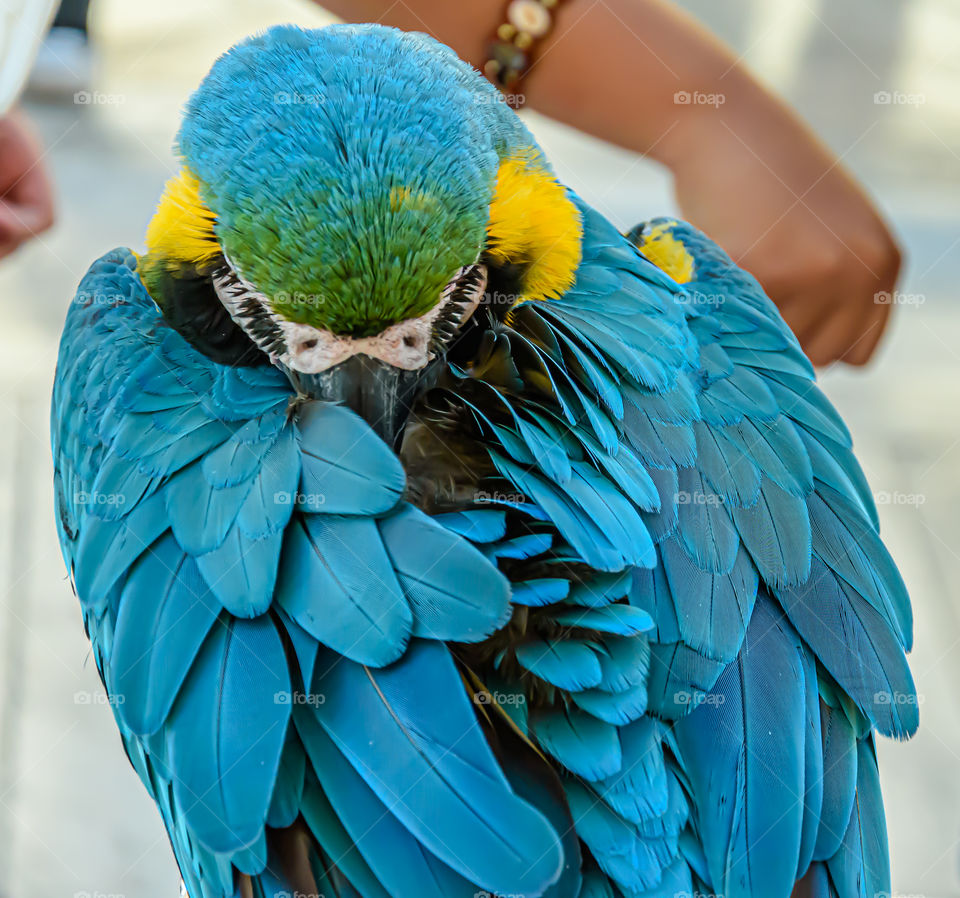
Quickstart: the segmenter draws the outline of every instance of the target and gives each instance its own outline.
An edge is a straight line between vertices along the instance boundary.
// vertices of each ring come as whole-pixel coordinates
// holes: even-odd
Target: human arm
[[[736,262],[755,274],[779,307],[813,361],[821,365],[840,359],[857,365],[868,361],[880,338],[892,307],[876,298],[893,291],[900,265],[900,251],[884,219],[834,154],[818,140],[790,108],[764,88],[737,60],[732,52],[692,19],[666,0],[609,0],[602,4],[571,0],[559,7],[555,29],[541,42],[521,89],[528,104],[544,114],[659,161],[671,170],[681,213],[722,245]],[[448,4],[439,0],[413,0],[391,5],[381,0],[328,0],[324,6],[351,21],[378,21],[404,29],[428,31],[478,67],[484,62],[486,42],[503,13],[501,3]],[[696,102],[694,96],[723,98],[712,102]],[[678,91],[692,100],[677,103]]]

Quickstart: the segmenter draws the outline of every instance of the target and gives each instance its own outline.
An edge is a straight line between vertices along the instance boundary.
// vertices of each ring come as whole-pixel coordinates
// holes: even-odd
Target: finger
[[[1,259],[11,254],[23,244],[25,240],[6,236],[0,233],[0,259]]]
[[[26,242],[47,228],[50,222],[49,213],[44,209],[37,209],[30,207],[19,207],[4,201],[0,200],[0,258],[8,256]]]
[[[836,362],[850,346],[849,335],[854,324],[849,310],[834,302],[833,308],[809,329],[801,341],[801,345],[811,362],[819,368]]]
[[[869,320],[862,325],[861,331],[849,348],[840,356],[841,360],[853,365],[861,366],[867,363],[873,355],[879,343],[888,324],[890,316],[890,305],[879,305]]]
[[[824,302],[822,293],[814,295],[805,292],[792,295],[779,306],[782,315],[800,343],[804,345],[834,311]]]
[[[12,206],[27,228],[35,235],[50,227],[54,219],[53,196],[52,186],[43,166],[38,164],[27,170],[10,190],[4,198]]]
[[[822,287],[809,291],[795,292],[787,302],[783,311],[784,317],[804,351],[817,364],[825,364],[832,360],[821,355],[825,347],[829,347],[831,334],[836,335],[836,329],[843,316],[844,304],[836,292],[836,286],[832,284],[832,288]]]
[[[28,212],[26,221],[19,209],[10,203],[0,200],[0,244],[18,243],[28,238],[31,234]]]
[[[24,191],[17,191],[4,197],[0,197],[0,240],[5,235],[10,238],[23,239],[37,235],[48,229],[53,224],[53,205],[52,194],[45,176],[41,176],[35,183],[28,184]]]
[[[809,357],[816,366],[823,366],[842,360],[861,365],[870,357],[880,336],[881,328],[872,306],[867,307],[852,302],[845,305],[837,305],[837,310],[812,336],[806,348]]]

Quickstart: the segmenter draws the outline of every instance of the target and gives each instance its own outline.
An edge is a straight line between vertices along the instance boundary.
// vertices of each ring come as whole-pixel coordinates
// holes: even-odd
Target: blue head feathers
[[[282,25],[240,43],[221,57],[189,102],[178,142],[187,167],[197,180],[200,200],[216,217],[216,236],[227,257],[285,318],[359,336],[377,334],[387,325],[428,312],[458,269],[475,263],[482,249],[500,157],[512,147],[532,144],[519,120],[500,101],[497,92],[448,49],[430,38],[373,25],[306,30]]]

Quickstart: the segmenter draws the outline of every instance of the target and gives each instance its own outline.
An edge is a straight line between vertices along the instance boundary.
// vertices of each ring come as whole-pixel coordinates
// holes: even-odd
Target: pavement
[[[218,53],[247,33],[281,20],[322,25],[325,15],[305,2],[248,0],[138,4],[93,0],[97,63],[88,103],[27,103],[43,135],[61,201],[56,229],[0,266],[0,749],[0,898],[162,898],[177,895],[178,876],[158,817],[122,752],[62,566],[53,525],[47,414],[59,329],[77,282],[91,260],[118,244],[137,248],[164,182],[176,169],[170,146],[182,102]],[[960,616],[960,415],[960,204],[960,7],[952,0],[726,0],[686,0],[685,4],[803,113],[874,194],[898,231],[908,258],[893,326],[878,359],[866,372],[837,368],[823,372],[822,385],[845,416],[880,506],[884,535],[912,591],[917,642],[911,661],[922,703],[920,734],[908,744],[880,743],[880,758],[890,834],[895,894],[944,898],[960,895]],[[530,114],[528,120],[565,180],[621,227],[674,210],[667,176],[650,162]]]

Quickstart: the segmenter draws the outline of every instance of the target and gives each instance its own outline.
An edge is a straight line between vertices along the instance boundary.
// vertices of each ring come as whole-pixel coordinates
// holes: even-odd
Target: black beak
[[[298,394],[304,398],[340,402],[361,416],[388,445],[398,450],[402,439],[404,428],[416,399],[436,378],[434,364],[418,370],[405,370],[365,355],[355,355],[325,371],[315,374],[307,374],[284,368]]]

